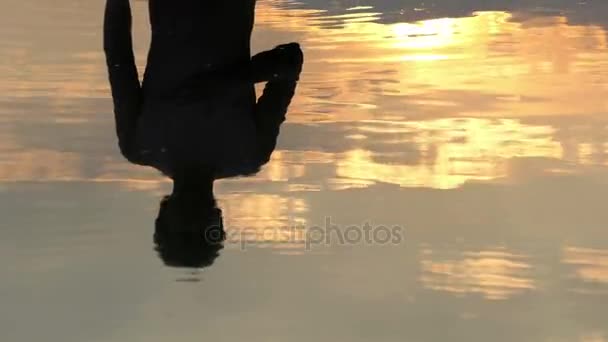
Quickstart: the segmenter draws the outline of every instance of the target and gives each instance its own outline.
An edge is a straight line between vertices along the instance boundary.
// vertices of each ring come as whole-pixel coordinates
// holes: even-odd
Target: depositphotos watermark
[[[355,245],[397,245],[402,243],[404,239],[404,227],[397,225],[376,225],[370,222],[366,222],[356,225],[340,225],[333,223],[331,217],[326,217],[324,225],[317,225],[309,226],[296,224],[286,227],[262,228],[252,228],[240,229],[227,227],[224,244],[239,245],[241,250],[246,250],[248,246],[256,246],[272,244],[286,244],[303,248],[308,251],[312,250],[315,246],[325,246],[338,245],[342,246]]]

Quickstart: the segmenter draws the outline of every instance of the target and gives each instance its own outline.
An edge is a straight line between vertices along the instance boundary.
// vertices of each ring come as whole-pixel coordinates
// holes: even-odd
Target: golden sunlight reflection
[[[305,171],[305,168],[303,164],[297,164],[290,161],[288,155],[283,151],[277,151],[271,156],[271,160],[256,177],[257,179],[275,182],[286,181],[290,180],[290,179],[302,177]]]
[[[0,160],[0,181],[8,182],[29,181],[50,181],[55,180],[79,178],[81,175],[80,171],[82,168],[80,156],[76,153],[61,152],[44,149],[30,149],[19,153],[5,154]]]
[[[597,292],[608,293],[608,250],[604,249],[598,249],[578,247],[569,246],[564,248],[562,256],[562,263],[574,267],[574,272],[573,277],[580,281],[572,290],[577,292],[586,293],[595,293]]]
[[[590,123],[577,132],[563,128],[571,118],[606,121],[602,116],[608,109],[608,50],[605,30],[598,26],[570,25],[564,17],[530,17],[524,22],[513,20],[513,14],[505,12],[479,12],[470,17],[434,19],[415,23],[382,24],[375,21],[372,13],[361,14],[361,20],[344,22],[338,26],[327,26],[314,11],[292,10],[286,12],[269,7],[259,13],[262,30],[272,32],[279,29],[287,12],[296,14],[289,27],[301,35],[312,57],[308,62],[301,96],[296,99],[290,122],[305,124],[329,122],[352,126],[358,131],[347,133],[348,152],[336,153],[336,178],[350,179],[342,183],[386,182],[407,186],[420,186],[447,189],[469,182],[511,177],[510,160],[514,158],[550,158],[580,165],[606,164],[604,153],[592,153],[605,143],[606,130]],[[567,152],[574,146],[573,159]],[[396,153],[400,147],[406,153]],[[579,97],[586,101],[572,101]]]
[[[245,193],[235,193],[224,196],[219,200],[224,212],[224,224],[231,242],[245,242],[259,246],[274,248],[284,250],[292,250],[303,246],[304,242],[306,221],[305,216],[309,207],[305,200],[291,197],[283,197],[279,195],[253,194]]]
[[[387,182],[406,187],[456,188],[470,181],[488,181],[513,177],[511,161],[516,158],[560,160],[574,165],[579,172],[596,165],[608,166],[608,128],[605,115],[608,111],[608,38],[604,28],[594,25],[571,24],[565,16],[526,16],[525,20],[503,11],[478,12],[463,18],[439,18],[409,23],[384,23],[376,9],[356,6],[345,14],[335,15],[319,10],[296,9],[280,0],[259,2],[253,44],[256,51],[269,48],[288,37],[303,44],[306,56],[305,69],[285,127],[302,126],[317,128],[332,127],[331,133],[310,137],[294,136],[291,129],[280,138],[291,146],[277,151],[272,160],[253,181],[283,182],[290,191],[321,189],[317,185],[299,181],[323,164],[323,175],[332,190],[368,186],[377,182]],[[0,65],[0,92],[13,100],[46,99],[35,109],[48,117],[27,117],[3,108],[0,120],[23,120],[23,124],[46,126],[42,139],[53,139],[53,125],[93,125],[92,111],[72,110],[74,102],[90,99],[106,99],[99,113],[108,114],[111,110],[102,54],[97,43],[76,36],[65,51],[46,51],[41,37],[28,37],[38,44],[10,46],[0,52],[1,57],[15,62],[21,69]],[[78,147],[72,155],[57,151],[43,151],[17,135],[9,142],[0,142],[0,150],[5,156],[0,167],[0,177],[4,180],[93,178],[98,179],[116,178],[116,174],[86,175]],[[136,2],[134,27],[139,65],[142,70],[149,36],[144,2]],[[99,165],[117,161],[104,155]],[[41,25],[50,25],[48,18],[36,17]],[[123,172],[119,178],[130,178]]]
[[[447,292],[459,296],[477,294],[488,300],[503,300],[536,289],[535,282],[530,277],[530,267],[525,256],[513,254],[504,249],[494,249],[459,253],[455,256],[425,248],[420,252],[421,264],[421,275],[419,279],[423,286],[429,289]]]
[[[569,25],[564,18],[557,17],[550,21],[543,19],[536,25],[533,19],[525,23],[510,21],[511,14],[504,12],[480,12],[469,18],[427,20],[419,23],[383,24],[371,21],[367,22],[346,23],[338,28],[325,28],[321,25],[315,25],[315,16],[309,14],[293,19],[290,25],[302,35],[314,59],[307,64],[308,76],[304,79],[312,87],[341,89],[328,99],[301,98],[299,102],[310,106],[316,103],[337,105],[323,118],[332,121],[367,119],[396,111],[403,118],[416,113],[441,109],[441,116],[464,115],[506,117],[561,115],[574,115],[605,112],[608,107],[606,84],[608,77],[599,67],[608,65],[605,31],[601,27]],[[407,95],[424,98],[442,96],[458,89],[460,96],[445,99],[455,103],[452,107],[425,105],[406,109],[410,100]],[[264,30],[279,29],[278,25],[283,25],[285,12],[269,9],[260,12],[260,23]],[[376,73],[386,84],[378,84],[368,77]],[[351,106],[352,99],[367,106]],[[579,87],[580,84],[597,84],[599,87]],[[586,98],[585,103],[578,103],[571,98]],[[307,121],[307,116],[299,115],[293,119]],[[362,71],[367,77],[361,79]]]
[[[562,158],[562,152],[560,144],[552,139],[553,128],[549,127],[537,127],[523,125],[516,120],[462,119],[441,119],[406,123],[371,122],[362,124],[360,128],[361,134],[372,133],[390,133],[393,140],[385,139],[395,144],[410,145],[419,150],[411,153],[415,158],[409,164],[383,163],[374,160],[376,153],[369,150],[359,149],[346,152],[337,160],[337,175],[345,178],[394,183],[405,187],[412,186],[425,186],[442,189],[456,188],[467,181],[478,180],[488,180],[508,176],[508,159],[516,157],[543,157]]]
[[[597,332],[588,333],[583,335],[582,335],[579,341],[582,342],[604,342],[608,341],[608,340],[605,333],[599,331]]]

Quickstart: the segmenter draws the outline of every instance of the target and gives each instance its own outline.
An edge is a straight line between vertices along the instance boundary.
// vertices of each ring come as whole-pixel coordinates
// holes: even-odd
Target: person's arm
[[[259,148],[259,159],[260,166],[268,162],[276,146],[281,124],[285,121],[287,110],[293,98],[303,63],[303,55],[298,44],[294,43],[280,46],[269,52],[264,52],[253,57],[252,61],[254,78],[258,81],[268,80],[262,95],[257,102],[254,117],[258,134]]]
[[[120,150],[124,157],[131,161],[135,160],[133,146],[137,120],[141,112],[142,94],[133,51],[131,31],[132,18],[129,0],[107,0],[104,18],[104,49],[113,99],[116,128]]]

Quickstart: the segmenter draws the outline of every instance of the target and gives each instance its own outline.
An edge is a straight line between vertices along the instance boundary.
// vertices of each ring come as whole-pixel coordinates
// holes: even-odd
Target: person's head
[[[173,202],[170,196],[166,196],[161,202],[159,214],[155,224],[154,242],[159,256],[167,266],[197,268],[210,266],[219,255],[219,251],[223,248],[223,243],[225,235],[221,210],[215,206],[211,208],[202,208],[197,212],[189,212],[194,209],[189,204],[187,209],[180,208],[181,202]]]
[[[205,233],[183,232],[178,233],[165,231],[157,222],[157,229],[154,235],[155,249],[158,255],[165,265],[172,267],[197,268],[201,268],[211,266],[224,246],[223,243],[225,235],[222,229],[218,227],[209,230]]]

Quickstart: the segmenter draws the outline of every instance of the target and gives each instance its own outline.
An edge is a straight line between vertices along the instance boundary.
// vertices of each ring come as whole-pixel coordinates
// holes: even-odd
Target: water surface
[[[199,269],[166,268],[153,250],[152,235],[160,198],[171,191],[170,184],[154,170],[129,165],[117,151],[101,41],[102,2],[22,0],[1,0],[0,31],[0,268],[0,341],[199,341],[203,339],[234,341],[608,341],[608,242],[606,200],[608,186],[608,4],[598,1],[439,1],[429,4],[406,0],[330,1],[260,0],[253,40],[255,52],[295,40],[304,47],[307,63],[272,161],[256,177],[222,181],[216,190],[229,232],[246,232],[250,243],[244,251],[238,243],[229,243],[211,266]],[[328,218],[340,228],[367,223],[403,227],[403,240],[396,244],[369,243],[314,245],[285,240],[293,227],[323,226]],[[149,38],[145,2],[134,2],[137,58],[143,70]]]

